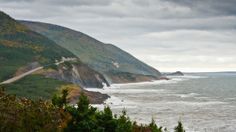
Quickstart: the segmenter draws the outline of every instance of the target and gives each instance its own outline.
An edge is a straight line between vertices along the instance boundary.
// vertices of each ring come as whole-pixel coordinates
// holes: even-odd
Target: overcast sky
[[[184,71],[236,71],[236,0],[0,0],[0,9],[15,18],[20,19],[38,21],[52,23],[68,27],[85,33],[105,43],[111,43],[131,53],[136,57],[161,71],[175,71],[179,70]]]

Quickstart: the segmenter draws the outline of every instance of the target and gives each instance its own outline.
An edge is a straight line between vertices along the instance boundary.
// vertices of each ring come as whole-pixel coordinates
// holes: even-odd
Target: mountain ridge
[[[12,79],[6,83],[0,85],[6,89],[6,91],[16,95],[17,96],[27,96],[33,98],[37,95],[37,98],[49,99],[48,97],[53,95],[62,85],[73,84],[71,83],[78,85],[78,90],[87,87],[95,87],[102,88],[105,84],[109,85],[105,79],[104,76],[89,67],[81,62],[79,58],[69,51],[43,35],[33,31],[26,26],[23,25],[3,12],[0,12],[0,83],[1,83],[7,80]],[[102,94],[94,93],[93,96],[99,96]],[[68,60],[74,60],[72,61],[63,61],[63,59]],[[88,95],[93,93],[88,92],[87,91]],[[38,69],[35,72],[34,69]],[[51,77],[52,73],[57,73],[52,75]],[[77,91],[77,95],[79,95]],[[105,98],[101,99],[104,100]]]
[[[93,38],[88,35],[78,31],[68,28],[57,25],[40,22],[20,21],[23,24],[28,27],[32,30],[37,32],[47,37],[52,40],[56,43],[70,51],[78,57],[86,64],[97,71],[103,74],[106,78],[108,80],[112,83],[123,83],[116,80],[112,80],[113,77],[116,76],[116,73],[124,73],[125,76],[122,76],[122,79],[126,79],[125,83],[126,82],[135,82],[134,80],[144,81],[149,81],[161,78],[161,74],[159,71],[152,67],[139,60],[127,52],[121,49],[114,45],[105,43]],[[128,80],[130,79],[125,77],[132,75],[136,75],[137,79],[133,80]],[[152,76],[152,78],[142,80],[140,75]]]

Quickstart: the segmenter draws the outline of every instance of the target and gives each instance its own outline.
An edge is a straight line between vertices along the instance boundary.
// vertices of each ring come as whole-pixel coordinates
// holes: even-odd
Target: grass
[[[61,81],[49,78],[47,78],[41,75],[30,75],[28,76],[11,84],[7,84],[3,85],[3,88],[5,88],[5,91],[10,94],[15,94],[16,96],[29,98],[34,100],[41,99],[50,99],[53,95],[53,94],[57,92],[62,85],[67,85],[68,83]]]

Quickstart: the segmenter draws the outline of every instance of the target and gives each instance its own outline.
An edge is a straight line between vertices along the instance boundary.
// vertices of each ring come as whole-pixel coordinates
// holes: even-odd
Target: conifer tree
[[[185,132],[185,131],[181,122],[179,120],[178,124],[179,125],[175,127],[174,132]]]

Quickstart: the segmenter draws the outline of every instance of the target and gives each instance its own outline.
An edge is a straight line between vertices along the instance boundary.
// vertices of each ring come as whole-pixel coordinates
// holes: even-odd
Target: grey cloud
[[[235,15],[236,13],[236,7],[235,9],[236,1],[234,0],[161,0],[164,1],[168,1],[176,4],[179,5],[190,7],[192,9],[201,13],[201,15],[209,14],[214,15]]]
[[[48,0],[50,1],[46,0],[42,0],[43,2],[48,3],[49,3],[62,6],[91,6],[95,5],[104,6],[108,5],[113,1],[107,0]]]
[[[234,50],[236,47],[236,41],[235,37],[236,31],[236,0],[122,0],[35,0],[0,0],[0,9],[17,19],[21,19],[48,22],[68,27],[88,34],[104,42],[112,43],[120,47],[159,69],[162,70],[162,67],[167,67],[170,69],[178,65],[180,69],[188,65],[194,68],[201,67],[211,67],[215,65],[222,68],[229,69],[236,65],[236,54]],[[212,63],[207,66],[205,63],[206,60]],[[228,63],[224,66],[222,62]],[[193,57],[197,55],[199,57]]]

